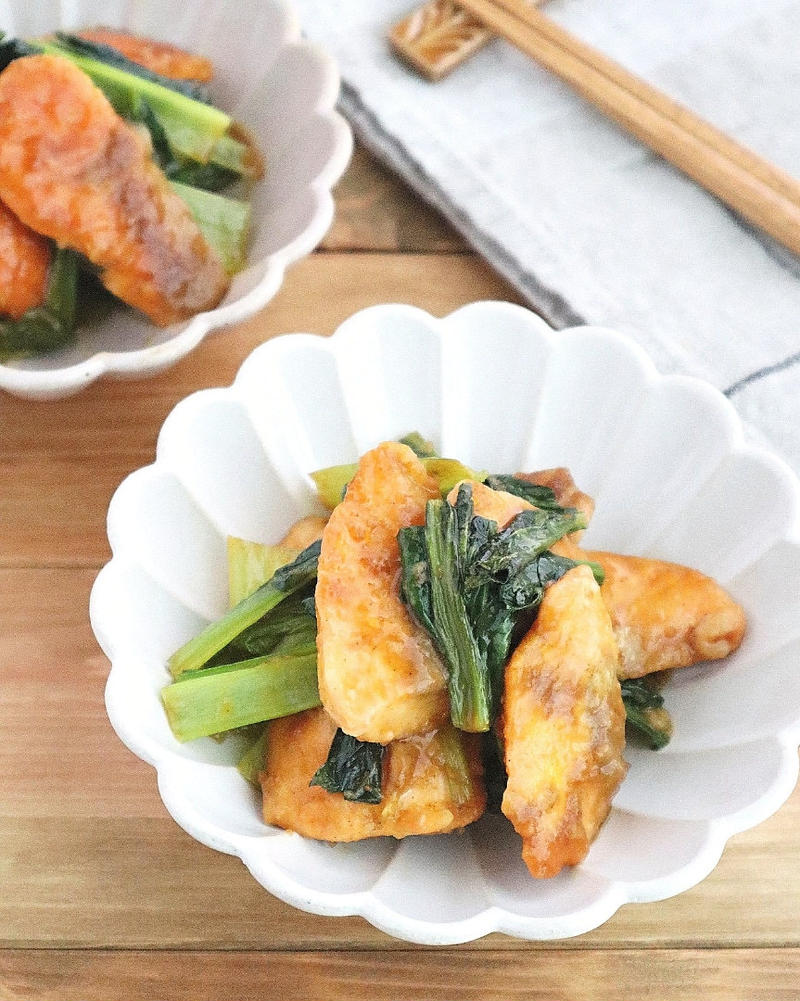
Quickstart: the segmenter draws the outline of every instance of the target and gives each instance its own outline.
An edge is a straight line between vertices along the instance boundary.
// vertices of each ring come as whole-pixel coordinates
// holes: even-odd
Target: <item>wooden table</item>
[[[175,403],[197,388],[229,383],[245,356],[264,339],[285,331],[329,332],[358,308],[384,301],[408,301],[439,315],[473,299],[517,297],[438,219],[360,150],[338,189],[338,219],[320,250],[291,270],[280,293],[262,314],[238,328],[208,340],[169,373],[139,382],[102,381],[73,399],[42,404],[0,397],[0,947],[0,999],[107,1001],[150,999],[258,999],[524,998],[557,1001],[665,999],[753,1001],[800,998],[800,791],[771,820],[731,841],[717,870],[697,888],[662,903],[626,906],[600,929],[574,940],[540,946],[495,935],[461,948],[425,949],[394,941],[358,918],[325,918],[298,912],[262,891],[237,860],[198,845],[171,820],[158,798],[153,771],[125,749],[108,725],[102,701],[108,664],[93,639],[86,612],[91,583],[109,554],[104,527],[108,499],[125,474],[152,460],[158,429]]]

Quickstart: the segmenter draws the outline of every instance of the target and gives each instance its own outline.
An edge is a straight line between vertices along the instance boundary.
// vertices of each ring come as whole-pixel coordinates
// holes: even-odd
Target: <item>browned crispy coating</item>
[[[189,52],[171,44],[136,35],[119,29],[98,26],[79,30],[76,34],[80,37],[115,49],[131,61],[165,77],[178,80],[192,80],[200,82],[209,82],[213,77],[213,67],[211,61],[206,58]]]
[[[620,678],[632,678],[667,669],[683,667],[702,661],[722,658],[733,652],[741,643],[746,627],[745,612],[718,583],[699,571],[669,562],[597,551],[586,551],[586,557],[601,564],[605,572],[602,594],[610,612],[621,655]]]
[[[156,324],[167,325],[218,305],[230,282],[219,259],[206,242],[186,206],[151,159],[148,142],[118,116],[102,93],[80,69],[58,56],[38,55],[15,60],[0,75],[0,197],[29,228],[81,253],[101,269],[101,280],[114,295],[146,314]]]
[[[308,784],[316,771],[325,761],[337,726],[323,708],[318,708],[270,722],[265,767],[261,775],[264,821],[319,840],[343,842],[378,836],[401,838],[408,835],[442,833],[466,826],[481,815],[486,805],[479,745],[473,735],[458,732],[448,723],[443,730],[390,743],[384,751],[381,803],[369,804],[346,801],[343,796]]]
[[[618,652],[610,618],[590,569],[579,565],[547,589],[534,624],[515,651],[506,667],[502,727],[508,781],[501,808],[523,839],[523,858],[533,876],[542,879],[556,874],[564,867],[582,862],[610,809],[611,801],[628,768],[622,756],[625,742],[625,713],[617,678]]]
[[[316,592],[319,695],[325,708],[344,731],[363,740],[383,743],[439,728],[450,716],[445,670],[428,634],[414,621],[398,593],[401,568],[397,535],[400,528],[424,523],[426,501],[440,496],[437,485],[410,447],[389,441],[364,454],[342,502],[333,511],[323,533]]]
[[[41,305],[45,299],[51,254],[50,243],[21,222],[7,206],[0,202],[0,314],[17,320],[31,308]]]

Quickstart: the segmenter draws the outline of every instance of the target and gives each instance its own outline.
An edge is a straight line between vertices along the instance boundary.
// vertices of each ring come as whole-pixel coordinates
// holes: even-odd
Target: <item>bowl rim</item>
[[[209,335],[249,318],[265,306],[278,292],[289,267],[312,252],[329,229],[334,217],[333,187],[346,170],[353,151],[353,134],[350,125],[336,109],[341,80],[338,67],[331,55],[317,43],[303,38],[298,15],[290,0],[268,0],[280,13],[288,31],[280,51],[293,50],[306,53],[314,59],[324,76],[323,92],[331,97],[313,109],[332,126],[333,150],[323,169],[307,185],[314,198],[314,212],[305,228],[287,245],[252,263],[263,270],[263,275],[254,286],[237,299],[191,317],[180,332],[162,343],[129,351],[99,351],[85,359],[60,368],[44,369],[19,368],[0,362],[0,389],[21,397],[42,400],[58,399],[75,394],[101,377],[140,378],[155,374],[173,365],[192,351]]]
[[[681,893],[703,880],[715,868],[730,836],[758,825],[779,809],[796,787],[799,772],[800,710],[795,721],[763,739],[780,745],[780,768],[770,786],[753,802],[736,812],[704,821],[708,832],[700,850],[683,866],[669,874],[636,880],[611,879],[604,893],[580,909],[553,917],[520,916],[493,904],[467,918],[441,922],[431,922],[399,914],[371,895],[371,890],[344,893],[316,890],[298,884],[271,859],[254,858],[254,846],[261,838],[229,831],[202,817],[182,792],[181,775],[183,762],[134,729],[126,718],[124,692],[117,689],[113,640],[101,615],[100,598],[107,578],[126,565],[126,558],[116,553],[111,531],[112,557],[95,579],[90,598],[90,619],[97,641],[111,662],[105,692],[106,709],[112,726],[128,749],[156,769],[159,793],[170,815],[190,836],[210,847],[239,857],[257,881],[272,895],[306,912],[331,916],[360,916],[385,933],[414,943],[441,946],[468,942],[497,931],[522,939],[543,941],[575,937],[603,924],[625,903],[658,901]],[[637,360],[648,383],[670,380],[692,385],[715,400],[734,433],[731,445],[734,454],[759,456],[782,478],[789,488],[791,507],[789,525],[780,538],[794,545],[800,545],[800,481],[786,462],[767,449],[744,440],[743,423],[729,399],[704,380],[691,376],[660,374],[647,354],[630,336],[602,326],[584,325],[557,332],[528,308],[507,302],[485,300],[467,304],[440,318],[409,304],[391,303],[367,307],[349,316],[331,336],[297,332],[281,335],[258,346],[246,357],[231,385],[197,391],[178,403],[171,413],[207,394],[225,393],[241,401],[239,390],[245,367],[261,364],[272,352],[313,340],[332,352],[353,326],[389,315],[394,319],[422,319],[441,338],[452,318],[489,309],[509,318],[524,318],[524,323],[550,337],[577,333],[617,342]],[[157,461],[128,475],[134,476],[155,466]],[[109,522],[113,519],[114,497],[109,508]],[[168,415],[158,436],[170,424]]]

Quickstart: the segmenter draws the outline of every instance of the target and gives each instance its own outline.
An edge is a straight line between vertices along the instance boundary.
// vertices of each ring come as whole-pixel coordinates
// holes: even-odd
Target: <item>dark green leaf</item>
[[[3,39],[0,43],[0,72],[14,60],[29,55],[35,54],[38,50],[22,40],[13,38]]]
[[[626,712],[628,726],[654,750],[662,748],[669,742],[672,734],[672,721],[668,712],[664,707],[664,699],[660,692],[645,678],[623,680],[621,684],[622,697]]]
[[[507,782],[507,775],[504,762],[504,757],[499,737],[494,729],[482,736],[482,760],[484,771],[484,780],[487,797],[487,812],[497,814],[501,813],[501,805]]]
[[[42,305],[28,310],[19,320],[0,320],[0,357],[45,353],[63,346],[73,338],[77,295],[78,256],[74,251],[63,248],[56,248],[51,262],[45,299]]]
[[[519,609],[535,607],[540,603],[546,587],[560,579],[569,570],[580,565],[588,565],[592,570],[598,585],[603,583],[604,573],[600,565],[589,561],[578,561],[546,551],[512,575],[501,585],[500,594],[503,604],[510,609]]]
[[[473,588],[490,579],[507,579],[515,575],[560,539],[571,532],[586,527],[584,516],[574,508],[547,510],[537,509],[520,512],[501,532],[489,539],[477,554],[471,566],[465,582],[467,588]]]
[[[249,657],[264,656],[273,652],[290,653],[315,649],[316,631],[316,620],[307,610],[304,603],[310,596],[313,601],[313,582],[306,589],[290,596],[241,633],[215,656],[214,664],[229,663]]]
[[[425,528],[421,526],[411,526],[400,530],[397,539],[400,551],[402,572],[401,581],[401,596],[419,623],[433,637],[435,632],[433,621],[430,574],[425,539]]]
[[[660,691],[647,681],[646,677],[625,679],[621,683],[622,696],[625,703],[638,708],[661,708],[664,703],[664,698]]]
[[[426,508],[425,538],[430,569],[432,618],[434,629],[433,638],[447,666],[452,721],[458,728],[475,732],[485,731],[490,727],[492,715],[492,699],[491,684],[485,660],[481,654],[469,621],[463,595],[463,578],[460,565],[460,554],[465,545],[465,532],[459,530],[459,513],[446,501],[428,501]],[[465,513],[466,499],[460,513]],[[471,496],[468,505],[471,510]]]
[[[437,455],[435,447],[431,441],[424,439],[419,432],[414,431],[399,439],[399,442],[411,448],[419,458],[433,457]]]
[[[316,580],[321,542],[317,540],[299,554],[293,562],[278,569],[272,577],[254,592],[245,598],[219,619],[211,623],[199,634],[190,640],[170,657],[168,665],[171,672],[175,678],[185,671],[199,669],[210,663],[217,663],[216,655],[234,641],[249,627],[256,623],[277,606],[291,593],[302,590],[312,584]]]
[[[537,508],[560,509],[554,490],[546,486],[534,484],[523,478],[504,474],[489,475],[485,482],[494,490],[504,491],[520,497],[526,500]]]
[[[331,793],[342,793],[345,800],[373,804],[381,802],[381,781],[382,761],[384,748],[380,744],[361,741],[337,728],[326,761],[317,771],[311,779],[310,785],[320,787]]]

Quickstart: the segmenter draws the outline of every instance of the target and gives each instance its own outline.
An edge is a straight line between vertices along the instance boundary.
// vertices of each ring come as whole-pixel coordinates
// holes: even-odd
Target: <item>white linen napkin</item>
[[[412,8],[414,0],[295,0],[306,35],[332,52],[343,74],[341,106],[361,141],[434,205],[555,327],[583,322],[610,326],[635,337],[662,371],[700,375],[727,394],[757,437],[782,453],[800,473],[800,262],[613,124],[517,50],[497,39],[438,85],[425,82],[392,56],[386,41],[388,27]],[[761,0],[757,6],[740,0],[549,0],[548,15],[782,168],[800,178],[800,66],[796,44],[800,34],[800,0]]]

